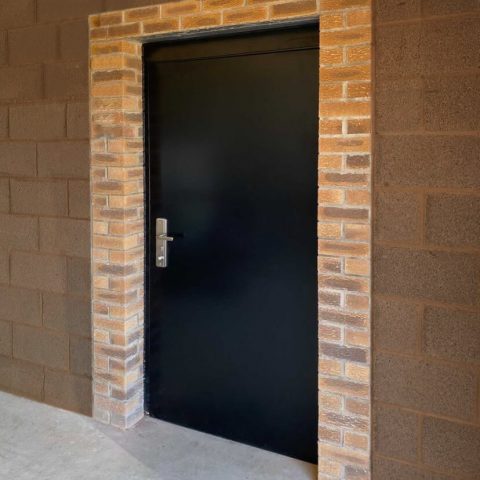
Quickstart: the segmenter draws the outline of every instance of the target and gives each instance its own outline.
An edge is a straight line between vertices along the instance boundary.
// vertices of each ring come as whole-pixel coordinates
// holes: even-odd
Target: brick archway
[[[90,81],[92,260],[94,417],[101,421],[124,428],[134,425],[144,414],[143,378],[144,264],[144,221],[142,43],[182,32],[303,19],[320,17],[319,192],[318,198],[319,374],[319,478],[370,478],[370,352],[371,152],[371,0],[180,0],[159,5],[90,16]]]

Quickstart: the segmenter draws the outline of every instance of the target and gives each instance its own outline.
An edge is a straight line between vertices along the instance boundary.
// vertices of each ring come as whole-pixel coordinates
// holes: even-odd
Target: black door
[[[148,186],[148,288],[147,401],[150,414],[161,419],[316,463],[317,419],[317,331],[316,224],[318,112],[318,35],[316,26],[227,37],[157,44],[146,47]],[[168,245],[168,267],[155,267],[155,219],[167,218],[169,234],[175,238]]]

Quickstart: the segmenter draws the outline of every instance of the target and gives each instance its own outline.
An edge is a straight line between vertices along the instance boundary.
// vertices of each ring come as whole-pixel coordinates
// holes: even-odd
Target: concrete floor
[[[258,449],[208,435],[149,418],[144,419],[135,429],[124,432],[97,424],[92,419],[0,392],[0,478],[21,480],[313,480],[316,476],[316,468],[312,465]]]

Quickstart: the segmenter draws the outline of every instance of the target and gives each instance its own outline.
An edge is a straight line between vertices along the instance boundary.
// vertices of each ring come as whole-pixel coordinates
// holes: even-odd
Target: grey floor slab
[[[258,449],[208,435],[149,418],[144,419],[135,429],[124,432],[97,424],[92,419],[0,392],[0,479],[31,480],[315,480],[316,468],[312,465]]]

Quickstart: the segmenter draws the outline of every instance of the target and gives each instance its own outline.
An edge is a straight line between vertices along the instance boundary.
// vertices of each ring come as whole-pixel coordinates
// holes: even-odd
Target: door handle
[[[168,264],[167,257],[168,253],[167,242],[175,240],[174,238],[167,235],[168,229],[168,223],[167,219],[157,218],[156,221],[156,258],[155,263],[156,267],[162,268],[166,268]]]

